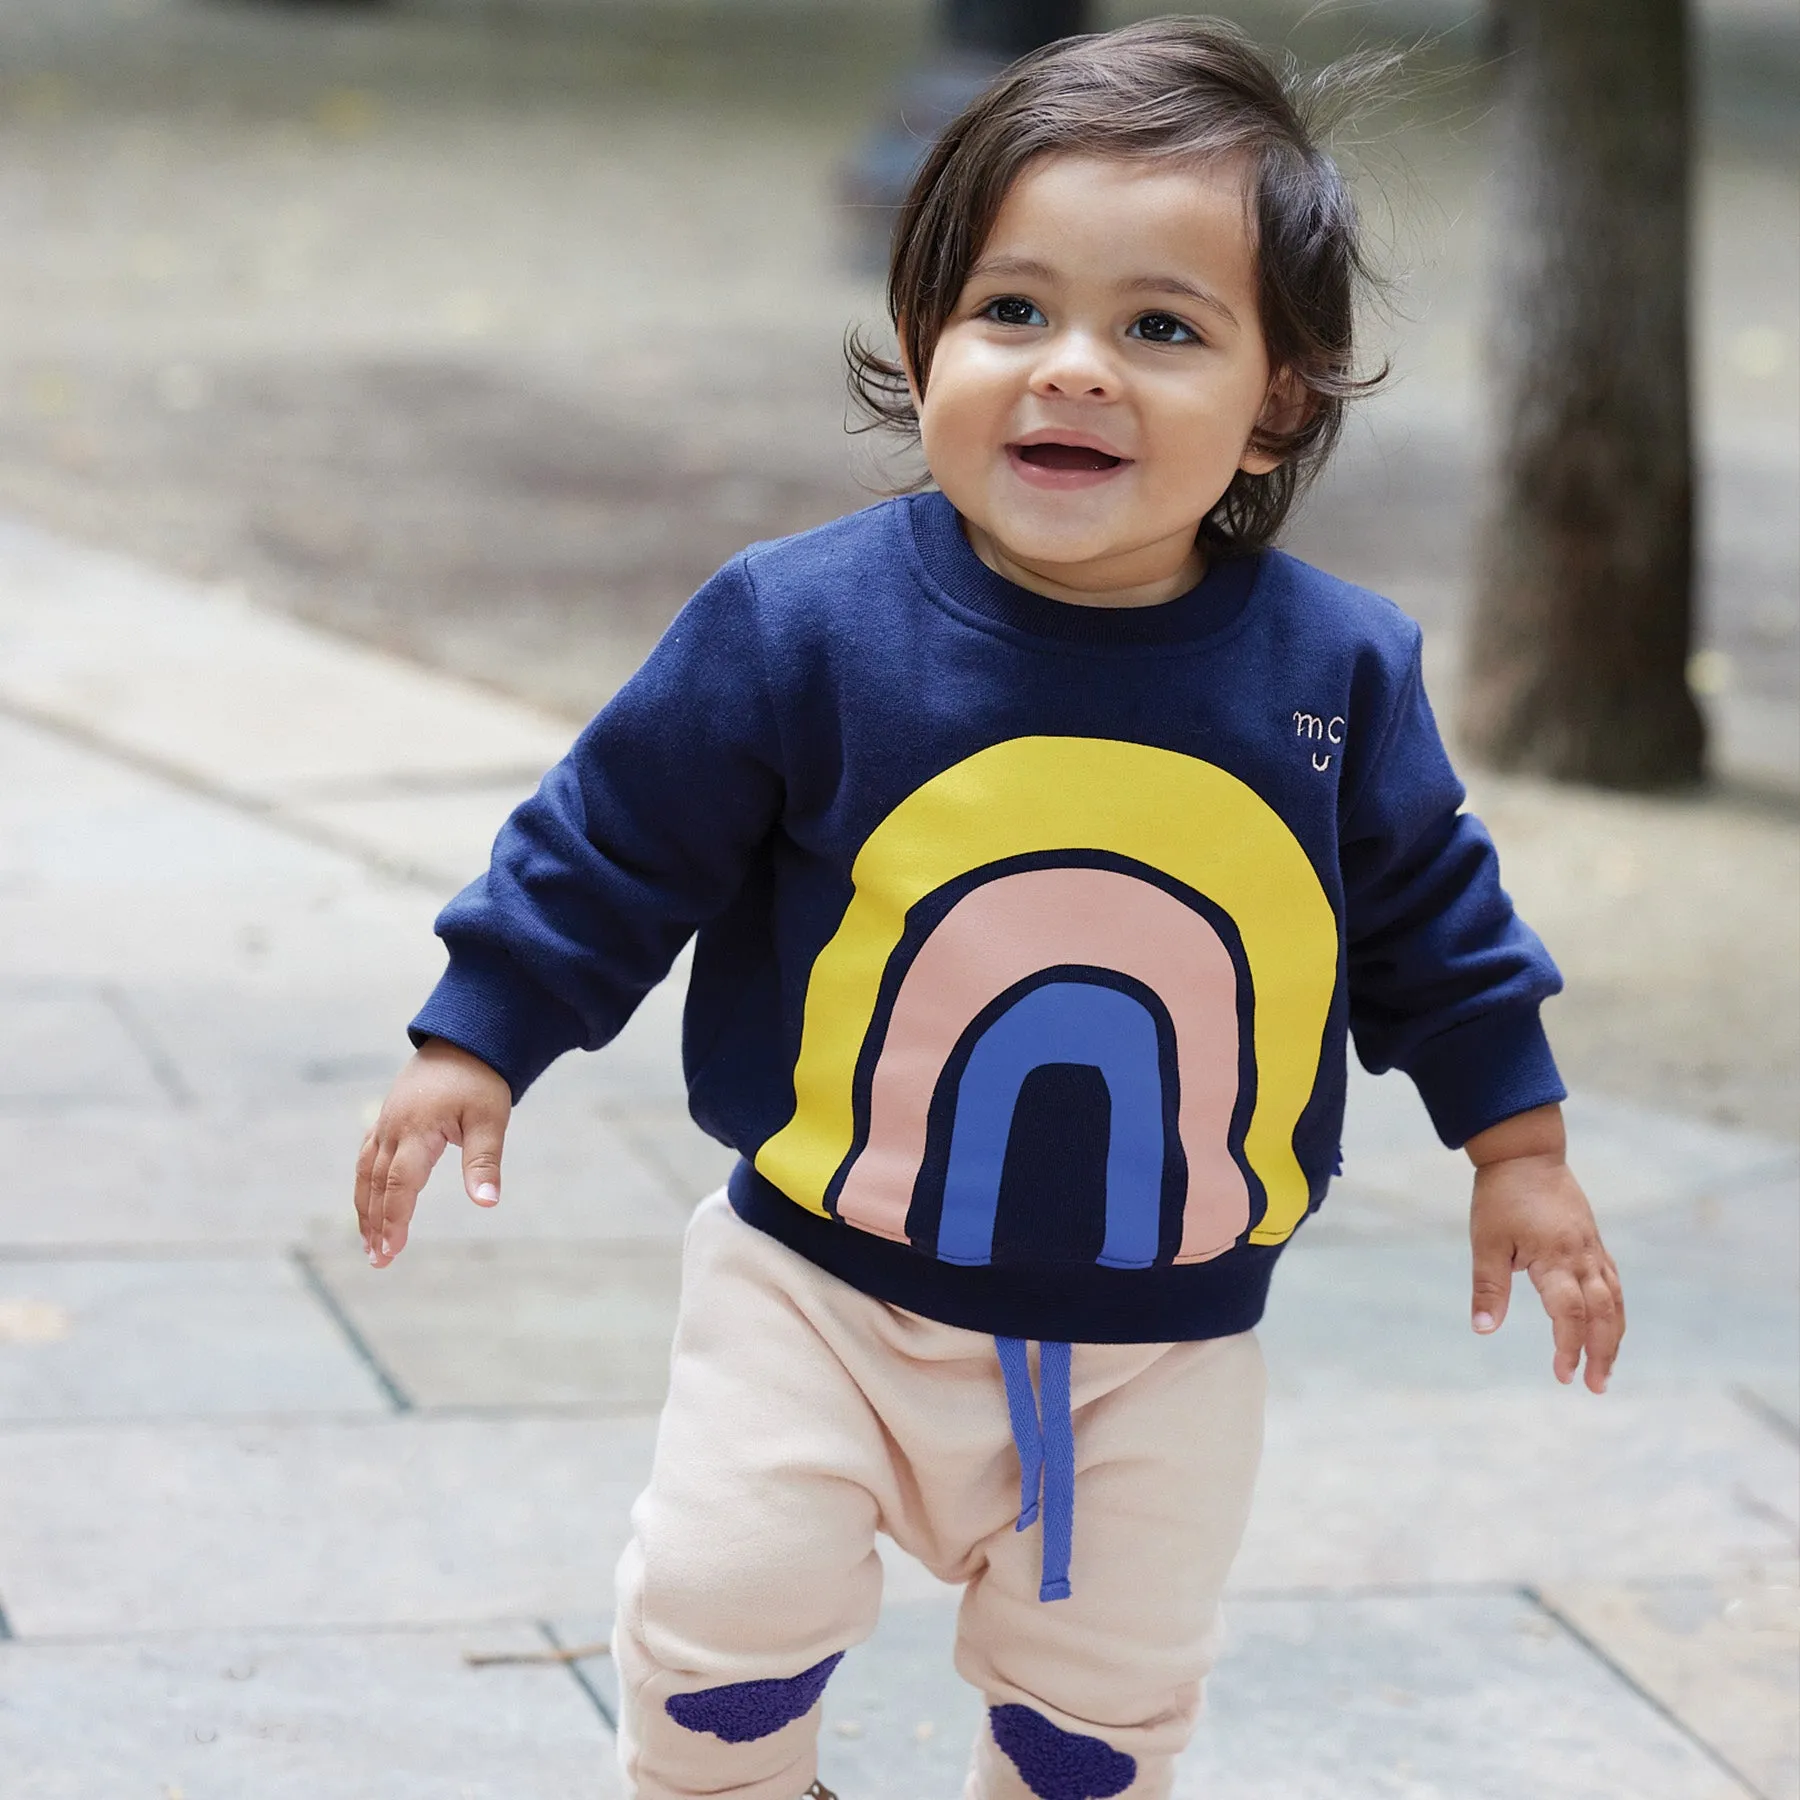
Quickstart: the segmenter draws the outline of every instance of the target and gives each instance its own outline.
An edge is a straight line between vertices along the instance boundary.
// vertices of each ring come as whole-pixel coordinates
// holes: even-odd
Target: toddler
[[[417,1048],[361,1152],[355,1200],[372,1262],[402,1251],[418,1192],[445,1144],[460,1144],[470,1199],[495,1204],[509,1107],[558,1054],[605,1044],[694,936],[682,1055],[694,1118],[741,1159],[691,1221],[668,1400],[618,1580],[615,1640],[626,1787],[643,1800],[796,1800],[815,1783],[819,1701],[838,1661],[876,1622],[882,1531],[962,1592],[955,1665],[988,1704],[965,1793],[973,1800],[1163,1797],[1194,1722],[1259,1456],[1264,1379],[1254,1331],[1280,1251],[1322,1199],[1338,1163],[1347,1034],[1370,1069],[1404,1068],[1443,1138],[1473,1159],[1474,1328],[1499,1325],[1515,1269],[1528,1270],[1554,1323],[1556,1376],[1603,1390],[1624,1328],[1618,1278],[1563,1155],[1560,1082],[1537,1015],[1560,978],[1500,887],[1490,838],[1466,812],[1420,684],[1419,630],[1394,606],[1269,547],[1354,397],[1355,213],[1339,172],[1310,136],[1299,93],[1228,25],[1177,19],[1060,43],[1016,65],[946,131],[899,218],[889,289],[899,360],[852,344],[853,375],[878,414],[918,433],[934,487],[736,557],[697,593],[648,660],[500,832],[490,869],[441,915],[450,967],[410,1029]]]

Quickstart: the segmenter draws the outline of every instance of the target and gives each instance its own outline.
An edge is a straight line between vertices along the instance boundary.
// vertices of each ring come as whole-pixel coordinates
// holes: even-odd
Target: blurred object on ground
[[[886,114],[859,142],[844,167],[839,186],[839,200],[849,211],[854,251],[875,272],[882,272],[894,218],[932,142],[1008,62],[1042,45],[1093,28],[1092,0],[938,0],[934,30],[923,64],[905,75]]]

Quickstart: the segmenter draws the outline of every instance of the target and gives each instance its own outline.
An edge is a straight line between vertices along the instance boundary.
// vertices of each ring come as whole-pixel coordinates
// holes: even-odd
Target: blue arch
[[[1162,1072],[1155,1019],[1141,1001],[1116,989],[1084,982],[1049,982],[1029,992],[990,1025],[972,1050],[958,1085],[938,1237],[938,1258],[961,1265],[987,1265],[991,1257],[1002,1177],[1014,1110],[1026,1076],[1045,1064],[1075,1064],[1097,1068],[1107,1085],[1112,1111],[1105,1181],[1106,1230],[1099,1263],[1116,1268],[1152,1267],[1158,1252],[1165,1152]]]

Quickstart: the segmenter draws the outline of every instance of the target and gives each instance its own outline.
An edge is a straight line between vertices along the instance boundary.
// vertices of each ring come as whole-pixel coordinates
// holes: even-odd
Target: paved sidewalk
[[[0,534],[0,1232],[0,1783],[8,1800],[594,1800],[611,1793],[609,1664],[467,1666],[464,1653],[532,1650],[604,1637],[613,1564],[651,1447],[685,1211],[726,1160],[685,1121],[676,1071],[677,995],[666,985],[607,1053],[556,1067],[517,1115],[501,1211],[481,1215],[439,1179],[405,1259],[378,1277],[359,1261],[347,1196],[354,1143],[399,1054],[400,1028],[439,964],[429,918],[566,732],[517,705],[19,527]],[[1797,1791],[1796,1151],[1790,1145],[1611,1101],[1573,1107],[1576,1150],[1628,1277],[1634,1319],[1625,1365],[1604,1402],[1553,1386],[1545,1331],[1526,1294],[1498,1342],[1467,1334],[1462,1176],[1401,1084],[1357,1080],[1345,1182],[1284,1263],[1266,1336],[1275,1378],[1269,1455],[1210,1714],[1178,1789],[1195,1800],[1786,1800]],[[955,1793],[976,1704],[948,1668],[954,1597],[897,1557],[881,1634],[850,1657],[827,1698],[826,1777],[851,1800],[931,1800]]]

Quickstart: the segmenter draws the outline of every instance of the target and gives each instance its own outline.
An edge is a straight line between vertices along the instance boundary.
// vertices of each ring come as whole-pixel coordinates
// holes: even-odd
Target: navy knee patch
[[[771,1735],[805,1714],[816,1704],[844,1653],[838,1652],[796,1676],[730,1684],[668,1698],[664,1709],[677,1723],[694,1732],[708,1732],[732,1744],[754,1741]]]
[[[1107,1800],[1129,1788],[1137,1773],[1136,1760],[1094,1737],[1066,1732],[1026,1705],[1008,1704],[990,1708],[990,1728],[997,1744],[1013,1762],[1024,1782],[1040,1800]]]

